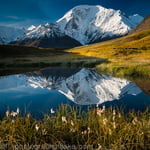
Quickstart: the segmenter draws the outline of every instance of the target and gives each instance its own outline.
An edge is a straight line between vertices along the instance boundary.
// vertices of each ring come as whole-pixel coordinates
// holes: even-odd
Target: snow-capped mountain
[[[14,40],[20,39],[24,38],[26,31],[24,28],[20,29],[11,27],[1,26],[0,27],[0,44],[6,44]]]
[[[40,25],[36,27],[31,26],[28,30],[30,29],[30,32],[27,32],[24,38],[11,42],[11,44],[25,45],[38,47],[49,48],[49,47],[54,48],[62,48],[71,47],[80,46],[81,44],[76,40],[72,38],[67,35],[66,35],[60,31],[60,28],[59,28],[57,23],[48,23],[44,25]]]
[[[41,47],[71,47],[93,43],[118,37],[122,36],[127,34],[139,24],[143,19],[143,17],[142,17],[137,14],[132,16],[128,16],[119,10],[109,9],[103,7],[99,5],[94,6],[84,5],[80,5],[82,6],[77,6],[72,9],[68,12],[61,18],[54,23],[49,23],[42,25],[37,26],[37,27],[32,25],[28,28],[27,28],[25,32],[25,37],[22,33],[22,31],[12,32],[9,30],[5,31],[11,35],[4,36],[5,32],[1,33],[0,31],[0,37],[1,43],[9,43],[10,41],[14,41],[11,43],[16,44],[27,45]],[[56,39],[55,40],[51,42],[52,39]]]
[[[57,24],[55,23],[48,23],[44,25],[40,25],[36,27],[35,26],[29,29],[32,29],[31,32],[26,33],[26,38],[33,39],[33,38],[48,37],[57,37],[55,36],[61,37],[65,35],[60,31],[60,30]]]
[[[37,27],[33,25],[32,25],[26,29],[29,31],[31,31],[35,29]]]
[[[138,15],[137,14],[129,17],[120,11],[121,10],[108,9],[98,5],[96,6],[82,5],[76,7],[72,9],[67,13],[60,19],[56,22],[59,24],[61,31],[68,35],[69,36],[79,41],[83,45],[95,42],[96,41],[115,37],[120,36],[122,36],[128,33],[138,25],[143,19],[144,18]]]
[[[69,99],[78,104],[84,105],[93,104],[100,104],[109,101],[116,100],[129,94],[132,95],[136,95],[142,92],[135,84],[127,80],[123,79],[115,78],[103,75],[98,75],[95,71],[86,69],[82,69],[77,72],[71,75],[58,77],[49,75],[50,76],[45,76],[45,75],[41,73],[37,73],[28,75],[27,80],[28,84],[33,87],[36,88],[40,87],[41,88],[46,88],[50,90],[54,89],[63,94]]]
[[[108,39],[112,39],[113,38],[122,36],[127,34],[139,24],[143,19],[143,17],[142,17],[137,14],[129,17],[125,14],[119,10],[109,9],[103,7],[98,5],[97,6],[81,5],[82,6],[77,6],[72,9],[68,12],[61,18],[57,21],[55,23],[51,24],[40,25],[32,30],[26,34],[26,39],[37,39],[41,37],[61,37],[65,35],[72,38],[79,42],[83,45],[101,41]]]

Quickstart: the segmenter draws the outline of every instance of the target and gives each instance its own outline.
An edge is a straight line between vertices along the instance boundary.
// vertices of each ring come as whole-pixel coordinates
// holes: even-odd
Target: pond
[[[127,109],[143,110],[150,106],[150,97],[141,90],[136,84],[125,79],[116,78],[109,76],[102,75],[97,73],[93,70],[83,68],[79,69],[75,68],[51,68],[30,73],[0,77],[0,111],[2,115],[7,109],[15,111],[18,107],[24,115],[26,113],[31,113],[36,115],[45,113],[49,113],[51,108],[56,109],[62,104],[68,104],[76,106],[86,107],[90,105],[94,106],[97,105],[102,106],[100,105],[113,106],[118,106]]]

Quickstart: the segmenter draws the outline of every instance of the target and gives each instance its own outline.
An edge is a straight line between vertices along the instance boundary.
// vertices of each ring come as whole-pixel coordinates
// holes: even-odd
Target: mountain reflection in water
[[[30,112],[38,115],[38,113],[49,113],[51,108],[56,109],[62,104],[68,104],[76,106],[79,105],[85,107],[89,105],[96,104],[110,106],[120,106],[123,108],[134,109],[139,110],[143,110],[150,105],[150,97],[142,92],[142,90],[134,83],[124,79],[115,78],[98,74],[95,71],[87,69],[59,68],[55,68],[51,69],[48,69],[26,74],[15,75],[3,77],[0,77],[0,110],[3,114],[7,109],[14,110],[18,107],[22,110],[22,113]]]

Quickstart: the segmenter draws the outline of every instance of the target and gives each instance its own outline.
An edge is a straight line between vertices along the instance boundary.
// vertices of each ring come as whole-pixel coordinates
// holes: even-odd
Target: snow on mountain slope
[[[29,31],[31,31],[37,27],[33,25],[32,25],[26,29]]]
[[[29,38],[30,39],[35,38],[46,37],[50,38],[48,37],[56,37],[54,36],[60,37],[65,35],[60,31],[60,30],[57,24],[55,23],[48,23],[44,25],[40,25],[34,28],[32,29],[34,30],[30,30],[32,31],[27,33],[25,38]]]
[[[23,38],[25,34],[26,30],[24,29],[13,28],[13,27],[0,26],[0,44],[6,44],[14,40]]]
[[[27,32],[24,38],[25,39],[21,39],[11,42],[11,44],[22,45],[32,46],[36,47],[51,48],[61,48],[72,47],[81,46],[81,43],[65,34],[61,32],[59,27],[57,23],[48,23],[44,25],[40,25],[36,27],[31,26],[29,29],[31,29],[30,32]]]
[[[11,28],[5,27],[0,27],[0,43],[8,43],[14,41],[22,41],[28,39],[36,39],[42,38],[44,37],[49,38],[70,37],[72,41],[73,39],[77,42],[79,46],[80,42],[83,45],[101,41],[106,40],[125,35],[128,33],[138,25],[143,19],[144,18],[138,15],[137,14],[129,17],[125,14],[120,11],[121,10],[108,9],[103,7],[99,5],[94,6],[84,5],[80,5],[82,6],[77,6],[72,9],[61,18],[59,20],[54,23],[48,23],[44,25],[40,25],[36,27],[32,25],[30,27],[25,30]]]
[[[96,6],[82,5],[76,7],[72,9],[67,13],[60,19],[56,22],[59,24],[61,31],[68,35],[69,36],[79,41],[83,45],[94,42],[95,41],[100,38],[101,39],[110,38],[114,36],[120,36],[124,35],[128,33],[140,23],[143,19],[144,18],[138,15],[131,16],[129,17],[127,16],[119,10],[108,9],[98,5]]]
[[[65,95],[68,98],[74,102],[78,104],[84,105],[93,104],[100,104],[104,102],[109,101],[115,100],[125,96],[126,94],[136,95],[142,92],[135,84],[127,80],[116,78],[111,77],[103,75],[100,75],[95,72],[91,70],[85,69],[81,69],[81,70],[74,74],[70,76],[65,78],[66,77],[55,78],[55,76],[50,76],[47,78],[43,76],[35,75],[37,76],[29,75],[27,79],[29,85],[35,88],[39,87],[41,88],[45,88],[50,89],[48,90],[54,89]]]

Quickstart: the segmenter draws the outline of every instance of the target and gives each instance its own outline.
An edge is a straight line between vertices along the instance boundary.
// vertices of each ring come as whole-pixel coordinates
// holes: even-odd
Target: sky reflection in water
[[[55,109],[62,104],[66,104],[77,105],[62,94],[55,90],[48,90],[47,88],[43,88],[37,87],[39,88],[34,88],[27,84],[27,80],[26,75],[11,75],[13,76],[1,77],[0,78],[0,110],[2,114],[8,109],[12,110],[16,110],[17,106],[18,107],[20,108],[22,113],[26,113],[30,112],[34,114],[39,113],[49,113],[51,108]],[[105,104],[106,106],[117,105],[122,105],[123,107],[127,106],[129,108],[141,109],[145,109],[148,106],[150,106],[150,97],[143,93],[141,93],[136,96],[130,95],[126,95],[122,98],[119,100],[115,100],[111,102],[106,102]]]

